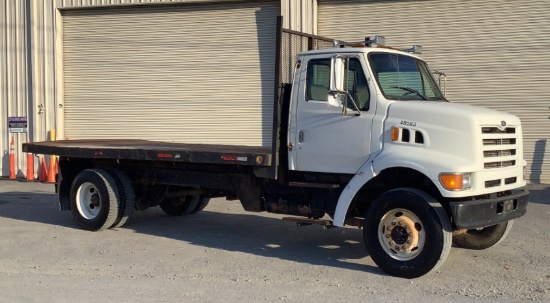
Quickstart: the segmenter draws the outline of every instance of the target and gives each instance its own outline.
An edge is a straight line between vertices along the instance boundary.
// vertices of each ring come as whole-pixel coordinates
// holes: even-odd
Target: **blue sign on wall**
[[[12,133],[22,133],[27,132],[27,117],[8,117],[8,124],[9,132]]]

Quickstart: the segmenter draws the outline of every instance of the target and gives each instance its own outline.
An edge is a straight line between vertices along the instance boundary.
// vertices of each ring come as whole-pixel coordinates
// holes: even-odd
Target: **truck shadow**
[[[540,184],[544,168],[543,167],[544,165],[545,155],[547,151],[547,139],[540,139],[535,142],[535,146],[533,156],[530,162],[530,175],[529,177],[531,183]]]
[[[206,210],[201,213],[182,217],[173,217],[165,215],[160,209],[154,208],[142,213],[137,213],[126,227],[141,233],[183,241],[202,246],[220,249],[228,251],[234,251],[308,264],[341,268],[386,275],[376,267],[362,264],[367,253],[363,243],[361,230],[344,228],[325,230],[318,226],[310,226],[298,228],[295,224],[282,221],[276,218],[268,218],[252,214],[230,214]]]
[[[367,254],[362,237],[362,231],[358,229],[340,228],[324,230],[319,226],[308,226],[298,228],[294,223],[284,222],[277,218],[268,218],[252,214],[230,214],[206,210],[201,213],[182,217],[173,217],[167,216],[159,209],[154,208],[144,213],[137,213],[127,227],[141,233],[189,242],[193,244],[230,251],[236,251],[273,258],[277,258],[296,262],[355,270],[386,275],[376,267],[362,264]]]
[[[385,275],[378,267],[364,264],[367,254],[363,242],[361,229],[339,228],[324,230],[318,226],[297,227],[292,223],[282,221],[278,218],[266,217],[254,214],[228,213],[208,209],[219,209],[222,204],[235,209],[241,205],[222,201],[213,201],[214,207],[209,206],[202,213],[179,217],[168,216],[158,207],[149,209],[144,212],[136,212],[122,229],[133,230],[137,233],[187,242],[196,245],[228,251],[238,252],[308,264],[346,269]],[[37,194],[16,192],[0,193],[0,217],[59,226],[74,229],[81,229],[74,223],[70,212],[58,212],[55,194]]]
[[[69,213],[68,217],[59,214],[57,203],[57,195],[52,193],[9,192],[0,192],[0,217],[31,222],[36,222],[65,227],[74,228],[74,224],[67,220],[71,218]]]
[[[527,187],[530,192],[529,201],[531,203],[543,204],[550,205],[550,187],[549,185],[539,184],[531,184],[527,186]]]

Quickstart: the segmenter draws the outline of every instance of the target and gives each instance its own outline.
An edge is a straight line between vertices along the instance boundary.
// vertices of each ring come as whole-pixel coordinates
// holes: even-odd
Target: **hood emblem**
[[[501,121],[497,128],[502,132],[504,132],[506,128],[507,124],[506,121],[502,120],[504,121]]]

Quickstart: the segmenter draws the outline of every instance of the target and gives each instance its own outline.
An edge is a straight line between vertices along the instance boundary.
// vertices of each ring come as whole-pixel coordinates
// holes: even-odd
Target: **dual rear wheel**
[[[69,200],[71,210],[73,217],[76,222],[82,229],[92,231],[97,231],[109,228],[115,228],[120,227],[127,223],[135,208],[136,198],[134,188],[130,179],[124,172],[116,169],[87,169],[80,172],[73,181],[70,189]],[[188,196],[181,199],[166,199],[161,202],[161,208],[167,213],[171,215],[180,215],[194,213],[201,211],[207,206],[209,199],[201,196]]]
[[[170,198],[166,198],[162,200],[159,204],[160,208],[166,213],[174,216],[178,216],[196,213],[202,211],[209,203],[210,199],[199,195],[193,195],[191,196],[185,196]]]
[[[88,169],[79,173],[72,182],[70,193],[70,204],[73,217],[78,225],[83,229],[93,231],[97,231],[120,225],[123,220],[121,213],[126,213],[126,200],[130,200],[133,193],[126,193],[126,188],[117,185],[117,176],[105,170],[99,169]]]

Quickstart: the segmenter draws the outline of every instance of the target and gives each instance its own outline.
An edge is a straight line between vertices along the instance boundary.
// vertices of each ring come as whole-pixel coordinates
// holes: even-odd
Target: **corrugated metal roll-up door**
[[[276,18],[280,13],[280,1],[234,2],[211,4],[149,5],[62,10],[63,42],[64,127],[65,137],[69,139],[128,138],[190,143],[271,146],[274,87]]]
[[[422,45],[425,52],[421,55],[433,68],[447,73],[447,97],[452,101],[479,105],[512,113],[521,118],[524,132],[524,156],[528,163],[526,177],[532,182],[550,183],[550,53],[550,9],[546,0],[528,1],[460,0],[406,1],[318,0],[318,35],[334,38],[355,41],[377,34],[385,36],[387,45],[406,47],[416,44]]]

